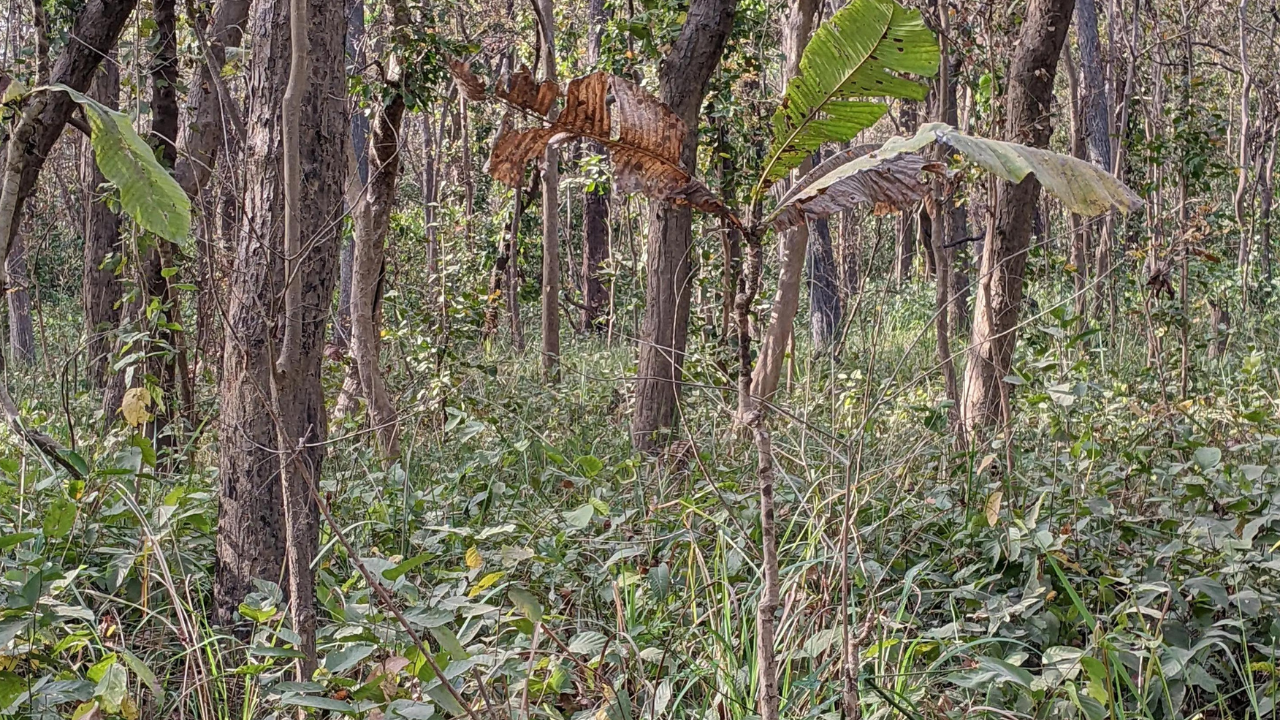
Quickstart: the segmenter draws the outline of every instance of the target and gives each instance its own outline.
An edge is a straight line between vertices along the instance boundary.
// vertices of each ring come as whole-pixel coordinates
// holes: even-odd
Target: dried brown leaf
[[[510,77],[504,87],[501,85],[494,91],[497,96],[516,106],[533,112],[544,117],[549,114],[559,94],[559,86],[553,81],[538,82],[527,67],[522,67]]]
[[[486,83],[479,77],[474,74],[467,63],[456,59],[451,59],[448,64],[450,72],[463,96],[469,101],[478,102],[485,100],[487,96]]]

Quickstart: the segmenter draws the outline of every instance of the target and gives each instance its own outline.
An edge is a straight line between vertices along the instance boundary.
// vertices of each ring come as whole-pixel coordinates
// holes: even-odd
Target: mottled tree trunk
[[[341,252],[337,317],[333,329],[333,342],[340,348],[346,349],[350,340],[352,273],[354,254],[354,241],[352,236],[346,234]],[[351,72],[356,72],[365,65],[365,53],[363,42],[365,31],[365,10],[363,0],[354,0],[348,9],[346,53]],[[351,141],[356,161],[359,180],[362,188],[369,182],[369,156],[367,142],[370,130],[368,117],[362,112],[354,109],[351,113]],[[354,382],[349,384],[358,385],[358,372],[353,364],[348,367],[348,374]]]
[[[657,446],[656,430],[673,425],[686,345],[692,265],[692,211],[669,203],[652,202],[646,265],[646,302],[641,330],[635,408],[631,430],[634,443],[639,449],[650,450]],[[686,124],[688,132],[683,145],[681,160],[686,168],[695,169],[698,137],[699,113],[710,76],[717,66],[731,27],[737,0],[692,0],[682,31],[665,60],[660,73],[660,97]]]
[[[301,173],[298,232],[310,242],[297,260],[300,289],[297,370],[276,378],[280,425],[303,446],[280,448],[276,425],[264,408],[271,402],[272,374],[283,339],[284,309],[282,150],[281,100],[287,80],[290,42],[288,2],[277,0],[261,4],[252,21],[253,53],[249,75],[250,104],[247,123],[245,216],[229,284],[226,343],[219,421],[219,475],[220,493],[214,597],[215,621],[230,624],[254,577],[278,581],[285,561],[285,534],[280,475],[282,463],[292,461],[314,478],[319,478],[327,426],[320,378],[321,350],[337,278],[340,224],[349,126],[343,56],[345,21],[342,4],[316,0],[308,2],[310,71],[300,114]],[[311,522],[299,525],[308,535],[294,539],[298,548],[313,555],[317,544],[315,508],[309,508]]]
[[[1009,374],[1015,345],[1018,314],[1023,295],[1023,278],[1033,216],[1041,184],[1031,175],[1018,184],[1000,183],[994,209],[994,222],[983,251],[982,270],[976,303],[963,398],[963,420],[967,430],[999,422],[1008,406],[1002,379]],[[1056,71],[1075,0],[1030,0],[1011,67],[1006,102],[1008,116],[1007,139],[1046,148],[1051,134],[1050,113]]]
[[[897,214],[895,225],[895,248],[893,272],[893,279],[896,286],[901,287],[911,279],[916,252],[916,244],[915,215],[914,211],[906,210]]]
[[[106,181],[94,159],[92,150],[87,140],[82,148],[81,181],[84,192],[85,222],[84,266],[82,280],[82,303],[85,325],[89,380],[92,387],[100,389],[105,385],[112,354],[113,336],[121,317],[120,301],[122,290],[117,274],[122,248],[119,231],[120,219],[109,207],[99,189]],[[119,86],[119,70],[114,60],[107,60],[95,78],[89,93],[93,99],[113,109],[118,108]]]

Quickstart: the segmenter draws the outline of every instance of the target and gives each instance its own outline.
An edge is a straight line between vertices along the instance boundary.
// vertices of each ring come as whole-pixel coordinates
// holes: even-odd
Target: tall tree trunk
[[[916,245],[915,212],[907,210],[897,214],[895,226],[895,234],[893,280],[896,287],[901,287],[910,280],[916,254]]]
[[[600,276],[600,269],[609,258],[608,217],[608,195],[603,187],[587,188],[584,194],[584,240],[582,264],[582,286],[583,307],[581,312],[582,328],[601,332],[607,329],[600,321],[601,314],[608,308],[609,292]],[[589,0],[588,9],[590,27],[588,37],[587,62],[589,67],[594,67],[599,61],[600,49],[606,16],[604,0]],[[603,146],[593,141],[587,145],[591,154],[603,155]]]
[[[385,263],[385,243],[396,195],[400,164],[399,139],[405,107],[404,95],[398,92],[377,115],[373,130],[370,158],[371,178],[366,189],[353,182],[348,183],[347,201],[354,219],[354,248],[351,275],[351,347],[369,414],[369,418],[385,462],[390,463],[400,456],[399,437],[396,413],[385,385],[380,366],[381,347],[378,297]]]
[[[983,250],[981,281],[976,302],[963,397],[963,418],[966,430],[998,422],[1008,408],[1003,379],[1009,374],[1015,345],[1018,314],[1023,295],[1023,280],[1032,221],[1041,184],[1031,175],[1018,184],[1000,183],[994,209],[994,222]],[[1008,115],[1007,139],[1039,147],[1047,147],[1051,132],[1050,121],[1054,79],[1075,0],[1030,0],[1019,36],[1010,71],[1006,103]]]
[[[82,282],[82,299],[86,336],[86,351],[89,362],[88,376],[91,386],[96,389],[103,388],[107,377],[113,345],[112,335],[119,325],[121,312],[118,306],[122,293],[117,274],[122,249],[119,230],[120,218],[112,211],[98,189],[107,181],[97,166],[89,143],[86,139],[82,148],[81,181],[84,190],[85,226],[84,264]],[[113,58],[103,64],[90,89],[89,96],[113,110],[118,108],[119,88],[119,70]]]
[[[352,274],[352,267],[354,256],[354,237],[345,235],[340,258],[338,313],[333,330],[333,340],[338,347],[346,349],[350,341]],[[346,51],[351,74],[357,73],[367,64],[363,41],[365,33],[365,9],[363,0],[354,0],[348,9]],[[351,113],[351,141],[356,161],[358,176],[361,189],[369,183],[369,166],[368,139],[370,131],[369,120],[365,113],[354,109]],[[348,365],[348,374],[353,375],[354,385],[359,383],[358,372],[353,365]]]
[[[635,408],[631,430],[634,444],[642,450],[651,450],[659,444],[654,432],[673,424],[686,344],[692,264],[692,212],[686,207],[652,201],[646,264],[646,300],[641,332]],[[691,0],[685,23],[660,72],[660,97],[686,124],[688,131],[682,149],[681,162],[688,169],[695,169],[700,110],[710,77],[717,66],[732,25],[737,0]]]
[[[559,183],[559,150],[549,144],[545,152],[542,173],[543,240],[541,302],[542,360],[543,380],[547,383],[558,383],[560,379],[560,296]],[[543,80],[557,82],[554,9],[552,0],[538,0],[543,42]]]
[[[298,203],[298,235],[308,239],[305,252],[294,258],[299,292],[292,321],[299,323],[296,366],[273,377],[287,318],[280,299],[285,288],[282,181],[282,99],[287,81],[290,42],[288,1],[262,3],[251,23],[255,46],[248,77],[250,104],[247,124],[245,217],[229,285],[224,373],[220,388],[219,486],[220,493],[214,597],[215,621],[230,624],[254,578],[277,579],[281,573],[286,551],[281,470],[288,463],[293,477],[304,482],[319,477],[327,428],[320,377],[322,344],[337,278],[339,232],[349,126],[343,56],[345,22],[342,3],[309,0],[310,82],[298,117],[302,175]],[[315,506],[308,503],[292,540],[293,549],[313,558],[318,541]],[[264,405],[278,405],[280,432]],[[293,604],[304,611],[312,608],[298,597]],[[295,499],[307,489],[293,485]]]
[[[794,318],[797,311],[803,267],[807,251],[809,228],[807,224],[802,224],[779,237],[780,265],[777,289],[774,299],[769,326],[761,340],[757,362],[751,378],[751,393],[754,399],[769,400],[776,391],[794,327]],[[792,4],[783,29],[783,47],[785,58],[783,78],[784,84],[799,73],[800,60],[812,32],[814,19],[819,4],[817,0],[799,0]],[[794,172],[794,177],[802,177],[812,166],[812,158],[807,158]],[[751,408],[739,407],[739,415],[744,418]]]

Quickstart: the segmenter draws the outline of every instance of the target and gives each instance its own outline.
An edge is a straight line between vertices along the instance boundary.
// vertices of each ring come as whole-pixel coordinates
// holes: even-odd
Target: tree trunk
[[[545,152],[542,173],[543,243],[541,301],[542,360],[543,380],[547,383],[558,383],[560,379],[559,357],[560,353],[560,302],[559,178],[559,150],[549,144]],[[555,25],[553,0],[538,0],[543,42],[543,81],[557,82],[554,29]]]
[[[753,398],[768,401],[776,391],[784,362],[786,351],[794,329],[794,318],[797,311],[803,267],[807,251],[809,228],[807,224],[803,224],[779,237],[779,249],[781,257],[777,289],[773,304],[769,326],[761,340],[757,362],[752,376],[751,389]],[[782,79],[785,83],[799,73],[800,59],[811,35],[814,19],[818,6],[817,0],[799,0],[792,4],[783,30],[784,70]],[[802,177],[812,166],[812,160],[808,158],[795,170],[794,177]],[[739,408],[741,414],[749,408]]]
[[[1070,250],[1070,263],[1072,267],[1075,295],[1073,304],[1076,316],[1083,316],[1088,306],[1087,290],[1089,281],[1088,264],[1088,245],[1089,231],[1078,214],[1070,213],[1069,218],[1071,241]],[[1072,156],[1083,159],[1087,158],[1087,151],[1085,143],[1085,124],[1081,98],[1079,78],[1071,54],[1069,44],[1063,49],[1063,61],[1068,81],[1068,91],[1070,111],[1070,146]],[[1081,11],[1077,7],[1077,18],[1081,18]]]
[[[380,369],[381,345],[378,303],[385,263],[385,243],[396,195],[400,164],[399,139],[405,107],[404,96],[398,91],[388,105],[378,113],[373,131],[370,164],[372,175],[367,187],[348,183],[347,202],[352,211],[354,230],[354,247],[351,274],[351,347],[369,414],[370,424],[375,433],[385,463],[392,463],[400,454],[397,418]],[[348,170],[358,177],[354,154]]]
[[[893,279],[896,286],[901,288],[910,280],[916,253],[916,247],[915,212],[907,210],[897,213],[895,228],[895,250]]]
[[[179,141],[183,151],[179,156],[175,168],[175,179],[192,200],[197,199],[210,178],[220,153],[228,146],[234,147],[244,130],[240,125],[239,110],[220,78],[220,73],[225,63],[227,48],[239,47],[243,38],[243,30],[249,16],[250,0],[216,0],[208,29],[200,33],[206,46],[205,61],[199,65],[188,93],[188,120],[181,129]],[[227,126],[233,127],[232,137],[228,137],[224,131]],[[200,20],[192,19],[199,26]]]
[[[238,239],[229,288],[224,374],[220,389],[219,483],[220,493],[214,597],[215,621],[229,625],[255,577],[275,581],[281,576],[286,547],[280,470],[286,462],[318,479],[327,427],[320,377],[321,348],[337,278],[339,232],[349,124],[345,101],[347,88],[343,64],[344,20],[342,3],[309,0],[311,77],[299,116],[302,175],[298,234],[308,240],[306,252],[296,257],[299,284],[297,370],[272,378],[286,318],[280,300],[284,289],[281,96],[285,93],[290,43],[288,2],[263,3],[251,22],[255,46],[248,77],[250,104],[247,123],[245,221]],[[309,505],[293,547],[313,557],[317,544],[315,508]],[[296,445],[283,449],[272,417],[263,409],[277,396],[280,424]]]
[[[669,203],[652,202],[646,265],[646,301],[640,341],[635,410],[631,429],[634,445],[643,450],[652,450],[659,444],[654,432],[673,423],[687,337],[690,283],[692,275],[692,217],[690,209]],[[686,124],[688,131],[682,149],[681,161],[687,170],[696,168],[699,116],[708,81],[719,60],[733,22],[736,0],[692,0],[682,30],[660,71],[660,97]]]
[[[975,308],[963,398],[963,418],[966,430],[998,422],[1007,409],[1003,378],[1009,374],[1015,345],[1018,314],[1023,294],[1023,281],[1031,224],[1041,184],[1031,175],[1018,184],[999,183],[992,228],[983,250],[981,281]],[[1051,132],[1050,117],[1054,78],[1075,0],[1030,0],[1012,61],[1006,98],[1008,139],[1037,147],[1047,147]]]
[[[25,244],[22,234],[14,235],[7,261],[7,270],[9,281],[6,295],[8,315],[9,345],[14,360],[23,365],[35,362],[35,349],[34,330],[31,309],[31,298],[28,286],[30,282]]]
[[[808,246],[806,268],[810,305],[810,326],[813,351],[816,355],[829,353],[839,328],[842,315],[842,305],[837,279],[838,274],[832,246],[830,227],[826,217],[810,222],[810,242]]]
[[[354,237],[345,235],[340,258],[338,313],[333,330],[333,341],[338,347],[346,349],[350,343],[351,317],[352,268],[354,256]],[[347,60],[354,72],[366,64],[363,40],[365,33],[364,0],[353,1],[348,11],[346,48]],[[367,142],[370,130],[368,117],[362,112],[354,110],[351,114],[351,141],[356,161],[360,187],[367,185],[369,180],[369,157]],[[353,364],[348,366],[349,374],[355,375],[355,385],[359,383],[358,372]]]
[[[582,287],[583,307],[581,312],[582,328],[602,333],[608,328],[600,322],[600,316],[606,310],[609,299],[609,291],[600,277],[600,269],[609,257],[608,226],[608,195],[603,187],[587,188],[584,194],[584,240],[582,266]],[[600,48],[606,17],[604,0],[589,0],[588,9],[590,28],[588,36],[587,65],[593,67],[599,62]],[[599,143],[591,142],[587,145],[592,154],[603,155],[603,148]]]
[[[111,362],[113,335],[120,322],[121,311],[118,305],[122,293],[117,274],[122,249],[119,230],[120,221],[98,190],[106,181],[96,164],[87,139],[82,147],[81,181],[85,196],[84,204],[86,221],[82,286],[82,303],[85,322],[88,377],[92,388],[100,389],[104,387]],[[119,68],[113,60],[107,60],[94,80],[89,95],[95,100],[113,109],[118,108],[119,88]]]

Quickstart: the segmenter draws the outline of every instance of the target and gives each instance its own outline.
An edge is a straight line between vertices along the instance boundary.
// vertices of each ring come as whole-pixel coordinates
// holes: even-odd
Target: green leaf
[[[509,589],[509,596],[515,606],[519,610],[530,620],[536,623],[541,621],[543,614],[543,609],[541,604],[537,598],[530,592],[520,587],[513,587]]]
[[[1222,454],[1221,449],[1214,447],[1202,447],[1196,449],[1194,454],[1195,460],[1200,467],[1204,470],[1208,470],[1218,465],[1221,460]]]
[[[333,711],[349,715],[353,715],[357,712],[355,707],[346,702],[321,696],[292,694],[286,694],[280,701],[281,705],[290,706],[307,707]]]
[[[447,652],[452,660],[464,660],[468,658],[469,654],[461,644],[457,636],[451,629],[446,626],[430,627],[429,631],[439,644],[441,648]]]
[[[430,557],[430,553],[423,553],[408,559],[391,568],[386,569],[382,572],[382,576],[386,579],[393,582],[413,570],[425,563]]]
[[[119,189],[122,209],[145,229],[173,243],[185,245],[189,237],[191,221],[190,203],[184,191],[155,158],[154,152],[136,132],[128,115],[115,111],[64,85],[56,84],[47,88],[65,92],[83,108],[91,129],[91,140],[97,165],[105,177]]]
[[[594,456],[591,455],[579,456],[575,461],[582,470],[584,477],[589,479],[594,477],[602,470],[604,466],[603,462]]]
[[[128,682],[127,672],[122,666],[113,663],[105,672],[99,681],[94,692],[94,697],[98,699],[104,710],[110,713],[115,713],[119,711],[127,696]]]
[[[335,676],[352,668],[362,660],[369,656],[377,648],[373,644],[365,643],[357,643],[330,653],[323,660],[323,667]]]
[[[80,455],[68,449],[61,449],[60,456],[78,470],[82,476],[87,476],[90,471],[87,463]]]
[[[51,502],[45,514],[43,521],[43,531],[46,537],[53,538],[60,538],[65,536],[73,527],[77,511],[77,505],[64,498],[58,498]]]
[[[940,56],[937,41],[917,10],[907,10],[893,0],[854,0],[836,13],[815,31],[802,56],[798,74],[789,82],[783,99],[773,118],[773,140],[760,184],[752,195],[758,197],[768,185],[785,176],[825,142],[846,142],[874,123],[889,109],[884,104],[862,100],[882,97],[923,100],[927,92],[926,86],[902,76],[907,75],[931,77],[938,72]]]
[[[155,696],[157,700],[163,699],[164,692],[155,674],[142,660],[126,649],[121,649],[121,656],[132,671]]]
[[[36,537],[36,533],[30,532],[22,532],[0,537],[0,551],[5,551],[29,539]]]
[[[571,528],[580,529],[587,527],[594,515],[596,511],[595,507],[590,503],[586,503],[572,511],[564,513],[565,520]]]

